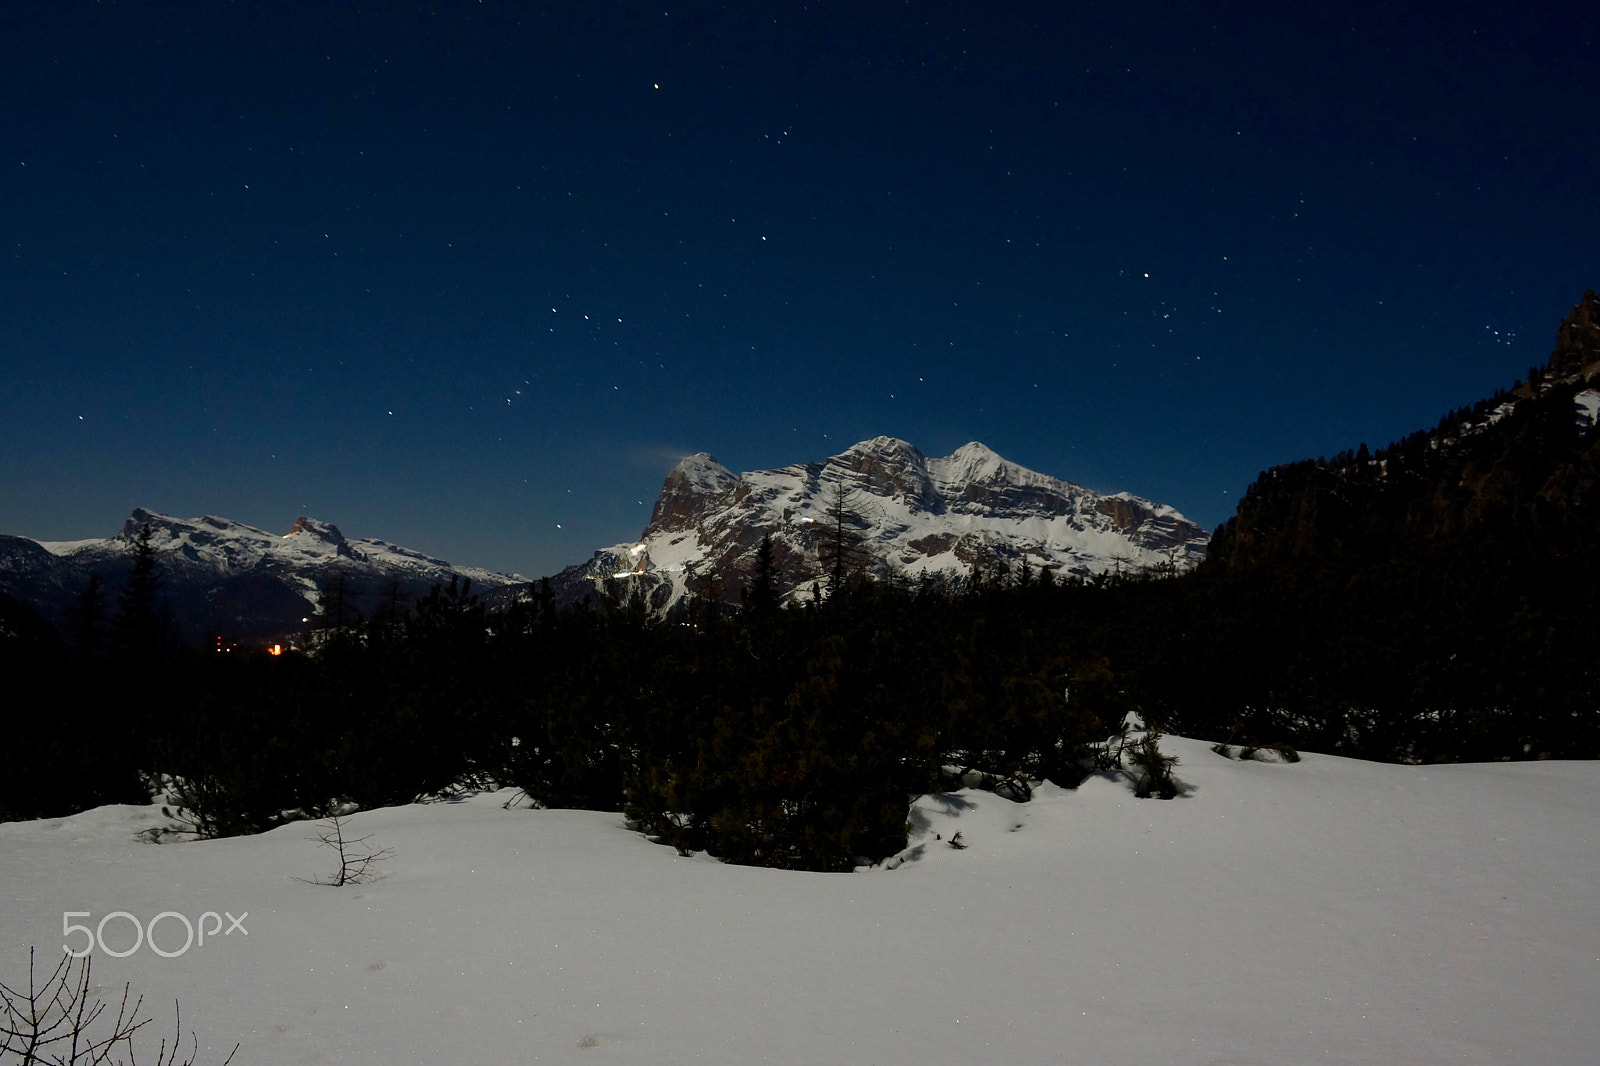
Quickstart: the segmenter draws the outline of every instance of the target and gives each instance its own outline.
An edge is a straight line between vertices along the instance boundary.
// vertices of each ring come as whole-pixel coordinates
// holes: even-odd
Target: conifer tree
[[[1136,795],[1143,799],[1155,794],[1164,799],[1172,799],[1178,795],[1179,787],[1172,775],[1172,769],[1179,762],[1178,757],[1164,754],[1159,747],[1160,733],[1153,730],[1148,732],[1127,750],[1128,757],[1140,773],[1136,781]]]
[[[105,617],[104,599],[104,582],[99,573],[91,573],[68,614],[68,627],[77,656],[86,661],[91,661],[99,657],[102,651],[107,621]]]
[[[859,535],[854,528],[858,520],[853,510],[857,501],[857,493],[848,488],[841,477],[834,485],[828,500],[825,516],[824,540],[818,552],[827,578],[826,588],[830,599],[844,588],[848,579],[862,565],[863,557]]]
[[[150,661],[166,650],[170,640],[171,621],[160,595],[163,579],[151,540],[152,529],[147,522],[141,528],[133,544],[133,560],[129,582],[119,594],[117,614],[113,622],[113,638],[118,651],[129,658]]]
[[[337,632],[359,622],[360,616],[354,605],[359,590],[346,570],[336,567],[331,567],[322,573],[319,600],[318,621],[321,628]]]
[[[771,534],[767,533],[763,537],[757,551],[756,564],[752,582],[744,598],[744,603],[747,609],[758,615],[775,610],[778,604],[775,557]]]

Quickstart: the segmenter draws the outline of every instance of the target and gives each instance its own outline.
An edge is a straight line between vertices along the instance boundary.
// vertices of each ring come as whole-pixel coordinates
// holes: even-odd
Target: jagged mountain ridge
[[[643,582],[652,606],[666,608],[690,591],[731,600],[752,577],[762,537],[771,534],[779,591],[788,593],[824,579],[826,544],[837,535],[828,513],[843,500],[856,569],[881,579],[893,574],[917,581],[923,574],[957,585],[978,569],[1008,568],[1086,577],[1112,571],[1141,569],[1169,563],[1181,571],[1194,567],[1204,555],[1208,535],[1174,509],[1125,493],[1105,495],[1010,462],[975,441],[944,457],[928,458],[906,441],[879,436],[820,461],[736,475],[705,452],[685,458],[668,475],[640,541],[600,550],[588,563],[566,569],[553,580],[559,599],[570,602],[592,593],[608,578],[624,577]]]
[[[58,624],[78,600],[93,573],[100,576],[107,590],[102,607],[108,613],[115,610],[115,594],[131,568],[134,542],[148,524],[163,583],[162,590],[183,638],[191,640],[213,633],[236,639],[263,639],[302,631],[302,619],[318,611],[321,589],[330,573],[341,573],[351,609],[368,614],[391,595],[404,607],[454,575],[472,579],[474,591],[505,598],[527,583],[524,577],[459,566],[383,540],[346,537],[334,524],[302,516],[281,536],[222,517],[177,518],[137,507],[115,537],[64,542],[43,542],[15,536],[0,536],[0,587]]]

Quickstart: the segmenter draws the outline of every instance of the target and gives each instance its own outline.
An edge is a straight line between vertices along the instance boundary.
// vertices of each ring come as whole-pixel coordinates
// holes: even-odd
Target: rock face
[[[1582,379],[1592,382],[1600,373],[1600,299],[1593,290],[1588,290],[1562,323],[1548,365],[1549,374],[1556,379]]]
[[[82,594],[91,574],[100,576],[106,590],[100,607],[108,616],[116,610],[116,593],[130,571],[133,545],[143,528],[149,526],[166,598],[183,638],[191,641],[214,634],[233,639],[253,640],[287,636],[304,630],[302,619],[315,615],[328,578],[338,573],[349,608],[368,614],[392,597],[405,608],[437,584],[447,584],[454,573],[473,581],[473,590],[489,599],[510,594],[527,583],[523,577],[462,567],[377,539],[347,539],[335,525],[307,517],[297,519],[287,534],[280,536],[221,517],[177,518],[140,508],[133,512],[116,537],[72,542],[39,542],[20,537],[0,537],[0,588],[29,604],[50,620],[59,621]]]
[[[1173,509],[1125,493],[1109,496],[1010,463],[980,443],[972,442],[941,458],[928,458],[906,441],[878,436],[822,461],[736,475],[705,452],[686,458],[668,474],[649,523],[638,542],[601,550],[589,563],[569,568],[553,580],[559,598],[568,602],[593,593],[606,577],[642,580],[651,603],[663,608],[690,591],[733,600],[753,576],[760,544],[770,534],[780,591],[807,595],[811,583],[826,582],[835,553],[845,552],[847,568],[880,579],[895,575],[916,581],[924,576],[957,585],[978,568],[1084,576],[1170,564],[1181,570],[1195,566],[1204,555],[1208,535]]]

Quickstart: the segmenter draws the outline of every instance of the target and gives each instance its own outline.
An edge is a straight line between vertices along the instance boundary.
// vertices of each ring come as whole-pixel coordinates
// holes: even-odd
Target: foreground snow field
[[[130,981],[159,1028],[170,1029],[174,998],[210,1063],[241,1042],[235,1063],[757,1063],[986,1064],[1593,1063],[1600,1021],[1600,763],[1555,763],[1404,767],[1310,755],[1295,765],[1228,762],[1198,742],[1166,738],[1189,793],[1171,802],[1135,799],[1125,783],[1097,777],[1073,792],[1046,786],[1026,805],[971,790],[917,801],[912,846],[894,866],[841,875],[778,872],[681,857],[626,830],[618,814],[504,809],[511,793],[360,813],[345,828],[393,852],[373,882],[338,889],[306,883],[337,867],[305,822],[256,837],[151,846],[134,835],[162,821],[158,808],[108,807],[63,819],[0,825],[0,981],[25,980],[30,945],[52,966],[63,945],[63,921],[94,926],[109,912],[243,915],[244,928],[166,959],[144,945],[123,959],[94,950],[94,978],[108,999]],[[117,916],[102,931],[112,951],[134,943],[133,924]],[[167,917],[155,932],[163,951],[183,946],[183,923]]]

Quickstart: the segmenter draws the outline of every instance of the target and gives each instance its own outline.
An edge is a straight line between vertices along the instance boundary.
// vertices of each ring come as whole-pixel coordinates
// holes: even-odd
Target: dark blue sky
[[[1600,276],[1600,46],[1588,5],[1108,3],[405,3],[347,4],[6,0],[0,27],[0,531],[54,540],[110,535],[135,505],[187,516],[211,512],[279,531],[303,513],[465,563],[540,575],[640,532],[666,472],[683,454],[708,450],[737,471],[818,459],[878,433],[905,438],[935,456],[976,438],[1018,463],[1104,491],[1132,490],[1214,527],[1266,465],[1394,439],[1517,378],[1547,356],[1560,318]]]

